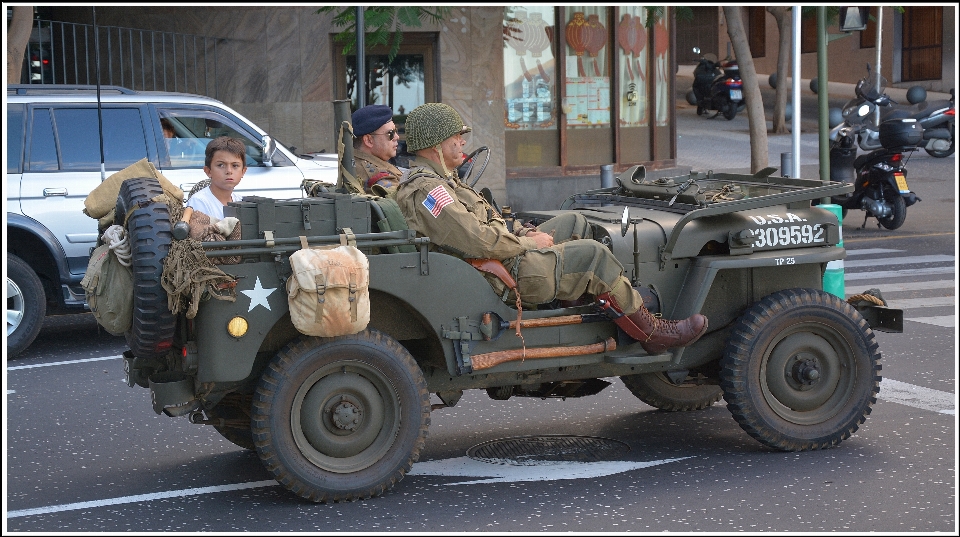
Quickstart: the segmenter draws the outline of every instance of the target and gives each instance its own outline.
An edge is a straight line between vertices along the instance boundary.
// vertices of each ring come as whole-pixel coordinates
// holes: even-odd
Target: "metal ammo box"
[[[264,232],[272,232],[273,238],[305,236],[326,236],[339,234],[343,228],[349,228],[356,234],[370,232],[371,210],[368,202],[365,198],[352,196],[348,194],[322,193],[316,197],[298,199],[278,200],[256,196],[245,197],[242,201],[229,203],[224,209],[224,215],[237,217],[240,221],[241,229],[241,240],[267,238]]]

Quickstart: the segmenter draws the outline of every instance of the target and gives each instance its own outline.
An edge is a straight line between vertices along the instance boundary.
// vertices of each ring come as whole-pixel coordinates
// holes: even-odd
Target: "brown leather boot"
[[[659,354],[670,348],[687,346],[695,342],[706,332],[708,325],[708,319],[701,314],[695,314],[684,320],[666,320],[656,317],[643,306],[633,314],[625,315],[616,300],[608,292],[597,297],[599,304],[613,319],[615,323],[631,337],[639,342],[646,352],[650,354]]]

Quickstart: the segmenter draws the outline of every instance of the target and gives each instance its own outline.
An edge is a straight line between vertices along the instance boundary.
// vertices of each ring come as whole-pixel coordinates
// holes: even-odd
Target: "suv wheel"
[[[392,488],[410,469],[424,447],[431,407],[425,379],[413,357],[397,341],[375,330],[366,330],[357,334],[332,338],[303,337],[288,345],[278,353],[264,371],[254,395],[252,411],[252,432],[258,453],[265,466],[285,488],[314,502],[347,501],[377,496]]]
[[[15,357],[28,347],[38,335],[46,312],[46,298],[41,281],[28,264],[15,255],[8,253],[7,258],[6,298],[7,338],[8,357]]]
[[[785,451],[807,451],[835,446],[853,434],[866,419],[879,391],[880,371],[878,346],[873,332],[855,308],[833,295],[814,289],[788,289],[771,294],[749,309],[734,326],[721,362],[721,385],[728,408],[742,428],[761,443]]]
[[[142,177],[128,179],[121,184],[116,207],[116,222],[122,225],[126,214],[126,227],[131,248],[131,265],[134,289],[134,305],[131,329],[125,335],[131,350],[135,356],[143,358],[159,358],[170,350],[174,333],[176,317],[170,312],[167,294],[161,284],[163,262],[172,242],[172,225],[167,205],[149,201],[164,192],[156,178]]]
[[[665,411],[687,411],[698,410],[709,407],[722,398],[722,391],[717,385],[674,384],[661,372],[624,376],[620,377],[628,389],[639,399],[646,404]]]

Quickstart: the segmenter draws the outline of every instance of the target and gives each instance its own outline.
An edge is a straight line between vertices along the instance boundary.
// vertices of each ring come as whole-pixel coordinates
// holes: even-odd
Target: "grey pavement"
[[[709,120],[710,115],[697,116],[696,107],[687,103],[685,96],[692,86],[692,76],[693,66],[680,66],[676,77],[677,127],[677,166],[683,170],[705,171],[710,170],[737,173],[749,173],[750,163],[750,142],[748,118],[745,109],[732,120],[725,120],[722,115]],[[801,79],[801,105],[800,164],[802,178],[819,179],[818,95],[809,90],[809,79]],[[772,127],[772,114],[776,91],[767,84],[768,74],[759,75],[768,132],[768,165],[779,168],[781,163],[781,153],[792,151],[792,134],[778,135],[770,134]],[[842,108],[847,101],[855,96],[853,84],[829,82],[828,103],[831,108]],[[895,101],[906,103],[906,89],[888,88],[887,93]],[[949,94],[928,91],[928,100],[949,99]]]

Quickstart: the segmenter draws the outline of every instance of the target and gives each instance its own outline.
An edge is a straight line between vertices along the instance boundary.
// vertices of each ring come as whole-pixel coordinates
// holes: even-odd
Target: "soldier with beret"
[[[388,161],[397,155],[399,139],[391,108],[384,105],[368,105],[353,112],[351,120],[353,126],[355,170],[357,178],[363,186],[365,192],[370,193],[373,186],[378,185],[375,194],[382,195],[394,191],[403,172]]]
[[[522,302],[537,304],[578,299],[584,295],[592,295],[622,329],[651,354],[658,354],[669,348],[687,346],[701,337],[707,330],[708,320],[700,313],[679,321],[659,319],[647,310],[640,295],[623,275],[623,267],[608,248],[589,237],[589,224],[580,213],[570,212],[551,219],[534,229],[520,228],[517,233],[510,231],[501,215],[479,194],[459,179],[456,169],[463,161],[464,135],[471,131],[452,107],[441,103],[428,103],[415,108],[406,118],[407,149],[417,156],[396,191],[396,200],[410,228],[430,238],[432,245],[447,253],[466,259],[493,259],[499,261],[515,280]],[[509,299],[511,292],[499,278],[485,273],[485,277],[504,299]]]

